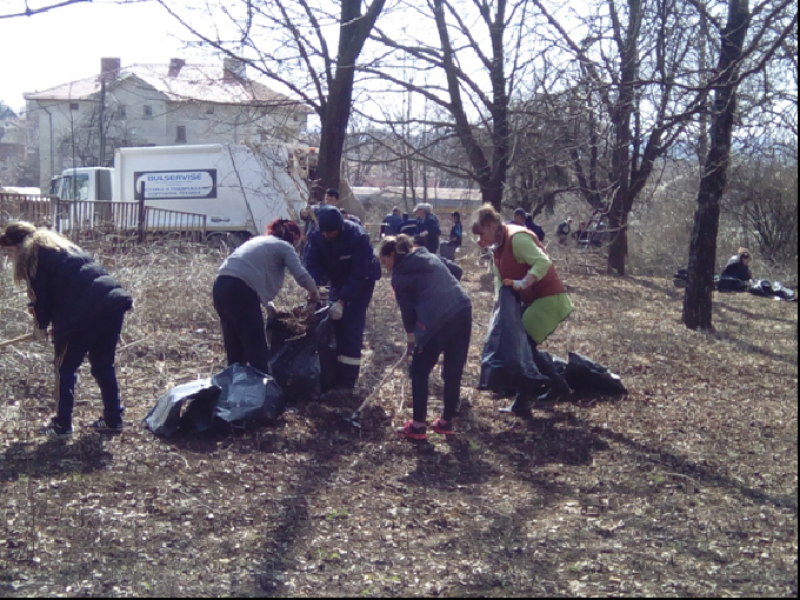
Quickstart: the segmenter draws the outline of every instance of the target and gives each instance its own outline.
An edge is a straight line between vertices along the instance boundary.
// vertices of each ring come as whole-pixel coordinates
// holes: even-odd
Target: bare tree
[[[324,0],[243,0],[232,2],[201,2],[197,5],[179,6],[167,0],[158,0],[197,40],[229,57],[236,59],[287,90],[294,97],[312,107],[319,117],[321,125],[317,174],[318,178],[313,193],[319,200],[323,197],[325,187],[339,187],[341,163],[351,110],[357,63],[368,37],[387,0],[370,0],[363,11],[364,0],[340,0],[338,12],[330,12],[331,3]]]
[[[19,0],[15,2],[9,2],[10,6],[0,13],[0,20],[18,17],[27,17],[47,12],[56,9],[75,4],[90,2],[93,0],[63,0],[59,2],[36,2],[32,0]]]

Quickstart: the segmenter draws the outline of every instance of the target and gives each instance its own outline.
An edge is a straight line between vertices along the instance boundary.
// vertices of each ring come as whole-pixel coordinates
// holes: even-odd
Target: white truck
[[[51,185],[51,193],[59,198],[54,217],[57,230],[67,232],[79,229],[100,228],[136,230],[139,222],[141,194],[144,187],[144,228],[148,231],[202,231],[210,238],[225,236],[236,245],[251,236],[263,233],[267,225],[276,218],[296,218],[307,202],[309,169],[312,177],[316,157],[314,149],[307,146],[274,143],[253,147],[237,144],[121,148],[116,150],[114,168],[86,167],[65,170]]]

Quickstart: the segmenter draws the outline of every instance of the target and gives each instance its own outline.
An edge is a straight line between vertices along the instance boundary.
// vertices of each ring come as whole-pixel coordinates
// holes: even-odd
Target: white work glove
[[[47,341],[47,333],[46,329],[38,328],[40,327],[35,327],[33,331],[33,340],[43,342]]]
[[[333,304],[329,312],[330,318],[335,321],[341,320],[343,316],[344,303],[340,300]]]
[[[503,285],[513,287],[513,291],[520,291],[525,289],[528,287],[525,279],[518,280],[506,279],[503,281]]]

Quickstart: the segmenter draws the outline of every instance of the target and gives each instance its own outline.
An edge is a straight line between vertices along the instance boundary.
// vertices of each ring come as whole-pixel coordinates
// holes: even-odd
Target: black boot
[[[499,412],[514,414],[516,416],[525,416],[529,414],[531,410],[529,405],[529,401],[527,395],[522,393],[517,393],[514,398],[513,402],[510,406],[499,409]]]

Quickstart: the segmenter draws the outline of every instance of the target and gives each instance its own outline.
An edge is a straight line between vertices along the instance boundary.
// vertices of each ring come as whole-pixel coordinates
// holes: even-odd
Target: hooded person
[[[38,229],[29,222],[9,222],[0,238],[0,246],[7,250],[13,262],[15,281],[25,283],[30,301],[29,309],[34,319],[34,339],[47,340],[47,326],[52,326],[55,360],[57,414],[41,433],[51,439],[65,439],[71,436],[76,372],[88,353],[92,374],[100,388],[103,405],[103,416],[87,426],[100,433],[120,433],[123,427],[123,412],[114,365],[116,351],[125,313],[132,308],[132,298],[91,256],[57,233],[46,229]]]
[[[371,246],[369,235],[361,225],[343,218],[339,210],[331,206],[320,207],[318,214],[319,229],[310,238],[306,258],[306,268],[317,284],[326,278],[330,283],[329,299],[333,302],[329,314],[334,323],[338,365],[336,375],[332,379],[332,388],[352,391],[357,381],[360,371],[364,328],[366,323],[366,315],[376,282],[381,276],[380,264]],[[330,388],[321,390],[327,392]]]

